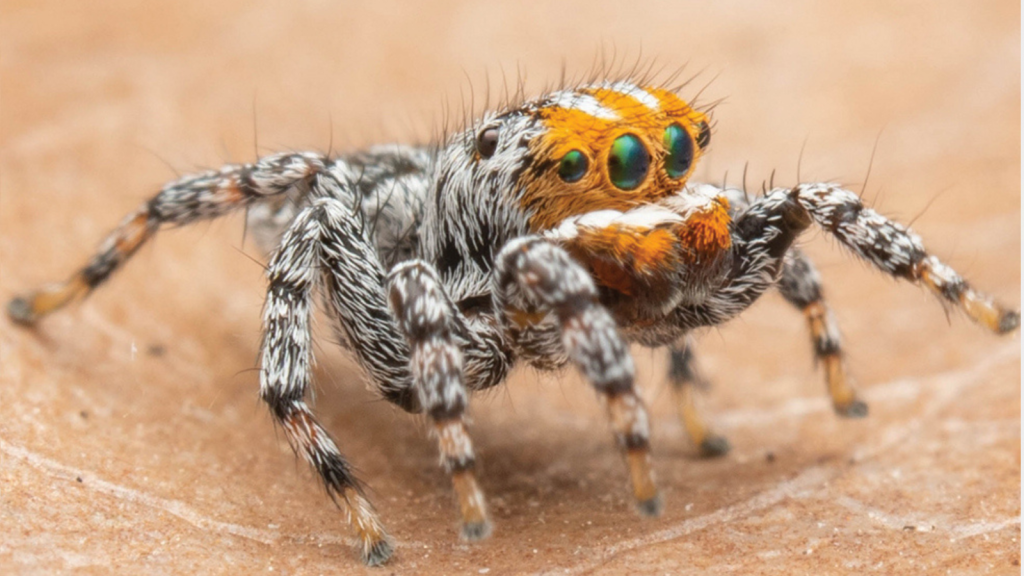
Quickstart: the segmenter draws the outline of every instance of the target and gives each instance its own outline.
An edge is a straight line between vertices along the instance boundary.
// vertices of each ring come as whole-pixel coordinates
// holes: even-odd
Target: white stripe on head
[[[616,82],[606,82],[601,84],[601,88],[608,89],[620,94],[634,98],[650,110],[656,112],[660,110],[660,101],[644,89],[629,82],[622,81]]]
[[[572,110],[577,110],[599,119],[606,120],[618,120],[619,116],[615,111],[607,107],[591,95],[581,94],[574,91],[562,91],[552,94],[544,106],[552,106]]]

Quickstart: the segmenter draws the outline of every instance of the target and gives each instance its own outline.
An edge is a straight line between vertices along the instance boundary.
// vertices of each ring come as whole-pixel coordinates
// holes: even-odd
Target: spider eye
[[[583,177],[588,167],[588,161],[585,155],[578,150],[572,150],[563,156],[559,164],[558,175],[564,182],[571,183],[578,181]]]
[[[701,121],[698,125],[699,132],[696,141],[697,145],[702,149],[705,149],[709,143],[710,139],[710,127],[706,121]]]
[[[627,134],[617,138],[612,144],[608,159],[608,170],[611,181],[617,187],[624,190],[632,190],[639,186],[643,181],[648,171],[650,162],[650,154],[636,135]]]
[[[694,153],[694,148],[692,140],[684,128],[678,124],[672,124],[664,131],[664,144],[668,153],[665,159],[665,170],[671,178],[679,178],[686,175],[693,161]]]
[[[477,151],[482,158],[490,158],[496,151],[498,144],[498,131],[497,127],[489,127],[480,132],[477,137],[476,144]]]

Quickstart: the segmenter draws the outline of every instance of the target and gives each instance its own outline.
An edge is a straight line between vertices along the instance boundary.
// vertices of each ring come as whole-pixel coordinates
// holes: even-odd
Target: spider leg
[[[684,329],[722,324],[744,310],[780,278],[785,257],[799,235],[814,222],[829,232],[854,253],[880,270],[894,277],[924,284],[946,304],[960,308],[974,321],[999,334],[1013,332],[1020,324],[1020,311],[1000,305],[988,296],[975,290],[951,268],[926,252],[919,237],[905,226],[890,220],[863,205],[857,194],[833,184],[814,183],[770,190],[766,195],[755,199],[735,217],[732,227],[734,261],[726,282],[700,304],[679,306],[672,312],[674,324]],[[828,331],[828,325],[823,322],[821,330]]]
[[[1020,324],[1020,312],[997,304],[991,297],[976,291],[951,268],[934,256],[927,253],[918,236],[905,226],[892,221],[864,206],[856,193],[828,183],[799,184],[796,188],[771,190],[765,197],[765,207],[792,199],[799,203],[813,221],[832,234],[856,254],[879,269],[895,277],[922,283],[947,304],[961,309],[974,321],[994,332],[1001,334],[1015,330]]]
[[[13,321],[23,324],[33,324],[44,316],[89,293],[121,266],[164,224],[184,225],[203,219],[212,219],[270,196],[280,194],[305,181],[322,169],[327,161],[322,155],[314,153],[286,153],[265,157],[254,163],[228,165],[220,169],[186,176],[167,184],[152,198],[126,217],[114,231],[104,240],[88,263],[64,282],[46,286],[32,293],[11,299],[6,310]]]
[[[503,312],[506,322],[521,326],[540,321],[552,312],[561,332],[561,346],[598,392],[604,396],[614,434],[627,459],[635,501],[641,513],[652,516],[661,512],[661,501],[655,485],[649,457],[649,425],[647,412],[634,386],[634,364],[628,348],[608,310],[598,302],[598,292],[590,275],[563,249],[548,240],[537,237],[523,237],[508,243],[496,258],[495,309]]]
[[[711,458],[725,455],[731,448],[727,439],[711,430],[698,405],[699,391],[709,389],[709,383],[698,368],[694,354],[694,339],[688,335],[670,346],[670,359],[669,378],[677,404],[677,409],[681,420],[691,440],[699,450],[702,457]]]
[[[858,418],[868,414],[868,405],[859,399],[855,390],[846,378],[839,331],[834,315],[822,296],[820,277],[812,262],[798,248],[793,247],[786,254],[778,287],[781,294],[791,304],[801,310],[807,319],[816,361],[824,365],[827,387],[836,413],[842,416]]]
[[[389,274],[391,308],[410,345],[413,385],[419,397],[419,404],[432,420],[440,451],[442,464],[449,473],[458,499],[462,520],[462,537],[467,540],[479,540],[490,534],[484,496],[475,477],[475,457],[471,439],[467,431],[464,415],[468,400],[464,376],[464,359],[459,340],[467,331],[458,310],[448,297],[433,267],[422,261],[410,261],[396,266]]]
[[[384,293],[384,273],[350,208],[334,198],[320,198],[302,211],[283,235],[281,244],[268,265],[269,289],[264,311],[264,333],[261,358],[261,395],[284,430],[292,447],[308,461],[323,481],[329,495],[343,506],[362,546],[362,558],[367,565],[383,564],[392,555],[392,545],[376,511],[365,497],[355,476],[333,440],[304,401],[305,394],[310,385],[312,360],[310,323],[315,285],[322,280],[336,317],[348,336],[359,360],[386,395],[409,388],[408,349],[387,309]],[[330,176],[319,176],[312,181],[315,188],[337,185]],[[381,382],[385,378],[393,378],[392,382]]]

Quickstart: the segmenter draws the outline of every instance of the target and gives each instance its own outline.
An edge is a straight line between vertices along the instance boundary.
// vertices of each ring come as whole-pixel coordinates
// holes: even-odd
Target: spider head
[[[539,128],[528,142],[525,168],[521,173],[522,206],[530,216],[531,227],[535,230],[549,229],[570,216],[608,209],[624,211],[642,204],[653,203],[682,189],[710,140],[710,119],[705,113],[695,110],[671,91],[654,87],[642,87],[626,82],[614,82],[559,91],[537,101],[530,111]],[[486,141],[488,135],[483,130],[479,136]]]

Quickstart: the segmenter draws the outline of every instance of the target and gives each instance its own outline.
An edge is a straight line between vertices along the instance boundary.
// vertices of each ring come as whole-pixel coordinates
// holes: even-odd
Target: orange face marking
[[[567,217],[603,209],[626,210],[637,205],[656,201],[681,190],[702,152],[695,143],[702,127],[709,119],[670,91],[614,83],[608,86],[577,89],[554,104],[543,107],[538,112],[548,131],[531,142],[531,155],[536,159],[532,171],[528,173],[522,207],[531,213],[530,224],[535,231],[552,228]],[[609,162],[613,144],[623,135],[632,135],[647,152],[650,162],[646,174],[638,185],[628,190],[616,185],[609,171]],[[685,172],[672,178],[665,169],[665,160],[669,153],[665,143],[665,129],[674,124],[681,126],[692,143],[693,158]],[[585,157],[587,169],[577,181],[567,183],[559,174],[559,162],[574,149]]]

